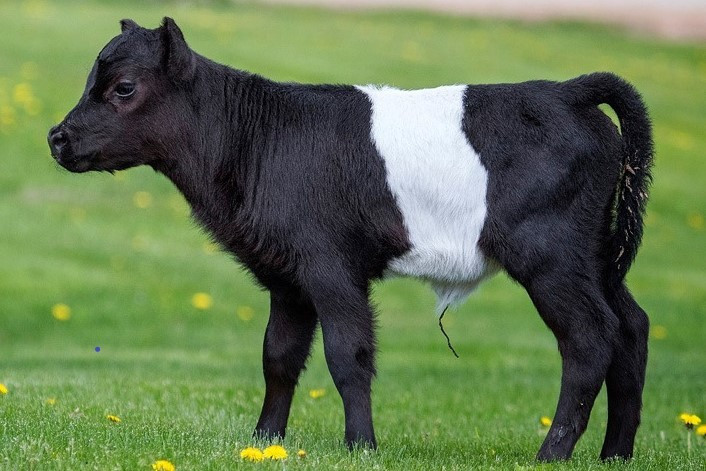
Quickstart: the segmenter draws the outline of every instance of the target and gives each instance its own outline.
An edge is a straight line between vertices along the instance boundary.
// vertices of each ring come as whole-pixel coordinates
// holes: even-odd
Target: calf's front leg
[[[343,401],[345,418],[345,441],[349,448],[359,445],[377,448],[373,427],[371,401],[371,384],[375,371],[374,361],[375,343],[373,328],[373,315],[368,300],[367,288],[363,289],[347,281],[346,276],[336,277],[331,277],[311,287],[310,295],[321,323],[326,361],[336,387]]]
[[[342,399],[346,425],[345,438],[348,447],[352,448],[358,445],[376,448],[375,433],[373,429],[373,418],[370,397],[370,388],[375,371],[375,336],[373,330],[373,313],[368,300],[368,282],[354,283],[344,269],[335,270],[335,263],[330,263],[323,269],[312,271],[306,280],[305,286],[318,315],[324,342],[324,351],[331,376]]]
[[[265,336],[263,350],[263,368],[266,386],[266,392],[261,414],[255,430],[255,436],[269,439],[277,437],[284,438],[292,400],[296,384],[308,358],[317,322],[317,317],[313,306],[296,291],[272,290],[271,295],[270,316]]]

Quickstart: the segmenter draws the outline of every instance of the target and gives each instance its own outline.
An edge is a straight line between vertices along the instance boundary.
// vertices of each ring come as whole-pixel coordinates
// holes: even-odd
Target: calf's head
[[[85,90],[78,103],[61,122],[50,130],[48,140],[52,155],[60,165],[73,172],[96,170],[115,171],[143,164],[156,165],[173,154],[176,146],[184,146],[184,135],[195,118],[189,100],[191,87],[194,79],[196,56],[188,47],[178,27],[171,18],[164,18],[161,28],[144,29],[131,20],[121,20],[122,32],[108,43],[99,54],[88,77]]]

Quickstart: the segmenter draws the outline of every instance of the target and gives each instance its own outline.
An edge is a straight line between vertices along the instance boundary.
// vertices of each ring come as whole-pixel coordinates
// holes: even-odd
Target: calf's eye
[[[115,92],[116,96],[122,99],[127,99],[131,97],[135,92],[136,88],[134,82],[125,81],[119,83],[115,88]]]

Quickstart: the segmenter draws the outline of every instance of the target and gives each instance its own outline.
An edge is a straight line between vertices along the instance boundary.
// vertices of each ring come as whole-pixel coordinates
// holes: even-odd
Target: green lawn
[[[322,10],[239,6],[189,6],[185,3],[5,0],[0,3],[0,381],[10,392],[0,396],[0,470],[101,469],[148,470],[153,461],[164,458],[186,469],[438,469],[705,469],[706,440],[693,435],[691,453],[677,415],[686,411],[706,417],[706,131],[706,47],[632,37],[613,30],[578,24],[529,24],[454,18],[417,13],[336,13]],[[538,466],[532,460],[544,436],[538,417],[553,414],[559,386],[560,362],[554,341],[520,288],[501,275],[486,283],[463,307],[446,316],[446,328],[461,358],[454,359],[435,323],[433,294],[422,283],[394,279],[376,286],[375,299],[379,307],[379,375],[374,386],[374,411],[380,451],[347,453],[342,443],[343,412],[318,343],[294,403],[285,447],[293,454],[302,447],[309,456],[280,463],[242,464],[237,452],[250,443],[264,388],[260,367],[261,339],[267,319],[268,298],[227,255],[209,252],[206,237],[189,218],[185,203],[167,180],[145,168],[111,175],[74,175],[58,169],[48,155],[45,134],[77,101],[92,62],[102,46],[119,31],[118,20],[126,16],[153,28],[166,13],[177,20],[193,48],[215,60],[281,80],[346,83],[388,83],[402,87],[540,79],[564,79],[590,71],[611,69],[634,83],[643,93],[654,117],[657,161],[644,245],[628,281],[653,323],[643,420],[632,464],[603,465],[597,460],[606,420],[605,395],[599,396],[589,428],[570,463]],[[210,293],[212,308],[198,311],[190,302],[194,292]],[[70,306],[71,318],[60,322],[50,313],[57,302]],[[325,396],[312,400],[307,391],[324,388]],[[121,417],[119,425],[106,420],[107,413]]]

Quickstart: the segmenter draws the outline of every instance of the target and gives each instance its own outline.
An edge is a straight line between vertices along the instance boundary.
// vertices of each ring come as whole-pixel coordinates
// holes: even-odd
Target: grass
[[[633,82],[643,93],[654,117],[657,163],[644,245],[628,281],[657,328],[651,341],[643,420],[633,463],[600,464],[597,458],[606,421],[605,393],[599,397],[589,427],[571,462],[537,466],[532,459],[544,436],[537,419],[553,413],[559,388],[560,364],[555,342],[521,289],[501,275],[486,283],[464,306],[446,317],[446,327],[461,358],[454,359],[435,323],[432,292],[414,280],[392,280],[376,286],[375,299],[379,307],[379,376],[374,386],[374,408],[380,451],[347,453],[342,444],[342,406],[327,372],[319,340],[294,402],[286,446],[291,453],[302,447],[309,453],[305,460],[289,459],[284,467],[294,469],[657,469],[704,469],[706,441],[694,436],[691,453],[686,452],[686,432],[675,418],[684,410],[706,417],[706,227],[706,164],[702,151],[706,146],[706,48],[629,36],[611,29],[572,23],[529,24],[456,18],[411,12],[341,13],[319,10],[216,4],[11,0],[0,3],[0,362],[0,380],[10,391],[0,397],[0,469],[147,469],[158,458],[170,459],[180,469],[282,468],[280,463],[242,464],[236,453],[249,443],[264,387],[260,369],[261,338],[267,320],[268,298],[228,256],[204,249],[207,237],[190,221],[185,203],[165,178],[141,168],[115,175],[74,175],[58,170],[49,157],[45,140],[46,130],[76,103],[96,53],[119,30],[117,20],[126,16],[154,27],[165,13],[175,17],[193,48],[216,60],[282,80],[312,82],[389,83],[402,87],[423,87],[447,83],[513,81],[537,78],[564,79],[592,70],[613,70]],[[195,292],[209,292],[214,306],[197,311],[189,301]],[[64,302],[73,310],[67,322],[52,318],[51,307]],[[139,209],[132,200],[136,192],[149,191],[152,203]],[[236,311],[245,305],[255,310],[252,320],[241,320]],[[328,393],[319,399],[309,398],[307,390],[322,388]],[[107,413],[121,417],[120,425],[107,421]]]

